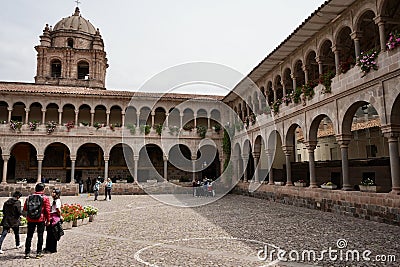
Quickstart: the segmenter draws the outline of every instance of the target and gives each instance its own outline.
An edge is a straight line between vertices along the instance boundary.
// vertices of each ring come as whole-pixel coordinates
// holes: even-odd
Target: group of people
[[[103,200],[111,201],[111,192],[113,183],[112,182],[110,178],[108,178],[104,181],[104,185],[105,191],[104,189],[105,195],[105,199]],[[97,201],[98,196],[102,182],[101,184],[101,179],[99,176],[96,180],[96,181],[93,186],[94,197],[94,201]]]
[[[213,180],[205,178],[204,180],[198,180],[193,182],[193,196],[196,197],[200,197],[204,196],[206,197],[210,196],[214,197],[215,196],[215,192]]]
[[[36,228],[38,238],[37,243],[36,258],[41,258],[44,253],[53,253],[57,252],[57,242],[64,233],[62,229],[61,202],[60,198],[61,192],[59,189],[53,189],[51,193],[53,202],[50,205],[50,199],[44,193],[45,187],[45,183],[38,183],[35,187],[35,192],[31,195],[27,197],[22,209],[20,199],[22,195],[19,191],[15,191],[12,197],[5,202],[3,206],[3,218],[1,224],[4,227],[0,239],[0,255],[5,252],[1,249],[4,239],[11,229],[14,231],[16,248],[18,249],[22,247],[19,234],[20,218],[21,214],[25,214],[28,222],[27,229],[27,236],[25,242],[25,259],[29,259],[31,256],[31,245],[33,236]],[[45,249],[43,251],[43,239],[45,228],[47,232]]]

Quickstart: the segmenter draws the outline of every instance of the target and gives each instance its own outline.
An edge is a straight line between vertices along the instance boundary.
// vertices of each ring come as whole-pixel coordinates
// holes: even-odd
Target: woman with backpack
[[[61,234],[62,231],[60,233],[60,227],[62,230],[61,220],[61,202],[60,198],[61,192],[59,189],[53,189],[52,193],[51,193],[53,200],[50,213],[50,223],[47,227],[46,248],[45,246],[44,252],[47,253],[53,253],[57,252],[57,242],[60,238],[63,233]]]
[[[5,253],[1,250],[2,244],[7,234],[12,227],[15,237],[16,247],[17,249],[23,247],[20,243],[19,228],[20,224],[21,208],[21,203],[19,199],[23,195],[19,191],[15,191],[12,198],[8,199],[3,206],[3,212],[4,216],[0,225],[4,227],[0,239],[0,254]]]

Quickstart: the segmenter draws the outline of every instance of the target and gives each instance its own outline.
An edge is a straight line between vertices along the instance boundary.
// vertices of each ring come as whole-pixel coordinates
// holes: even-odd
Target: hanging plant
[[[170,126],[169,129],[169,134],[171,135],[175,135],[173,134],[178,135],[179,129],[177,126]]]
[[[93,126],[97,129],[95,130],[97,130],[103,127],[103,124],[98,122],[95,122]]]
[[[133,124],[127,124],[126,126],[130,131],[131,135],[135,135],[136,131],[136,126]]]
[[[207,129],[206,127],[202,125],[198,125],[197,128],[197,134],[203,139],[204,139],[206,135]]]
[[[47,133],[48,134],[52,134],[50,133],[54,132],[55,129],[57,125],[58,124],[54,121],[49,121],[49,123],[48,121],[46,125]]]
[[[215,132],[218,133],[219,133],[221,129],[221,125],[217,123],[218,124],[213,125],[215,126],[213,127]]]
[[[74,128],[74,122],[72,121],[67,121],[69,122],[65,123],[65,128],[66,126],[68,133],[70,130],[70,129]]]
[[[163,125],[161,124],[157,124],[156,126],[155,124],[155,129],[157,134],[160,136],[161,136],[163,129]]]
[[[15,121],[11,120],[10,123],[10,128],[15,131],[21,132],[22,122],[18,121]]]
[[[335,73],[331,70],[321,75],[319,81],[323,86],[324,84],[325,89],[324,89],[323,93],[331,93],[331,88],[332,78],[335,77]]]
[[[30,122],[32,121],[28,122],[28,125],[31,131],[34,131],[37,127],[39,123],[37,120],[33,120],[35,121]]]
[[[272,106],[272,109],[275,115],[276,114],[279,112],[279,108],[282,103],[281,99],[279,99],[275,101]]]
[[[145,133],[143,134],[148,135],[150,133],[151,127],[150,125],[142,125],[140,126],[140,130],[141,134]]]
[[[377,60],[378,55],[379,53],[374,49],[372,49],[366,52],[361,52],[360,56],[357,59],[357,66],[359,66],[364,74],[362,77],[366,76],[371,70],[371,69],[376,70],[378,69]]]
[[[390,32],[388,42],[387,41],[386,46],[388,50],[392,50],[399,46],[400,46],[400,33],[399,33],[396,31],[392,32]]]

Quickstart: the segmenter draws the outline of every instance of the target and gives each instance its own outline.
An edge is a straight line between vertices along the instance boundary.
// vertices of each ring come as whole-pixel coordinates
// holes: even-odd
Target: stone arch
[[[148,180],[152,180],[163,181],[163,171],[164,165],[163,156],[164,154],[162,150],[158,145],[149,143],[141,147],[139,152],[138,173],[138,182],[144,182]]]
[[[208,128],[208,114],[206,110],[204,109],[199,109],[198,111],[197,109],[196,120],[196,125],[198,126],[200,125],[205,127]]]
[[[179,129],[181,127],[180,122],[180,110],[177,108],[174,107],[169,110],[168,122],[168,126],[173,128],[177,128]]]
[[[50,74],[52,78],[60,78],[62,75],[62,66],[61,59],[57,57],[58,58],[52,58],[50,62]]]
[[[272,87],[272,81],[268,81],[267,86],[266,88],[268,105],[271,106],[274,101],[274,93]]]
[[[62,121],[60,121],[64,124],[70,121],[75,121],[75,108],[73,104],[66,104],[63,106]]]
[[[188,146],[184,144],[176,144],[170,148],[168,152],[168,170],[169,176],[167,177],[171,180],[179,180],[182,182],[188,182],[192,180],[192,163],[191,158],[192,152]]]
[[[37,168],[38,166],[37,155],[40,155],[38,150],[37,145],[32,142],[28,141],[24,141],[20,140],[22,141],[17,142],[10,146],[10,158],[8,162],[7,173],[7,182],[16,182],[16,179],[26,179],[27,182],[32,183],[36,183],[38,176]]]
[[[398,23],[397,23],[400,17],[400,4],[398,0],[385,0],[380,2],[380,5],[378,9],[379,10],[378,14],[384,18],[385,18],[385,36],[388,37],[390,32],[396,31],[400,31],[400,24]]]
[[[77,79],[83,80],[87,80],[89,79],[90,69],[89,65],[90,66],[89,62],[85,59],[81,60],[79,60],[77,64]]]
[[[24,102],[18,101],[13,104],[13,109],[11,115],[11,120],[16,121],[25,122],[25,115],[26,113],[25,109],[26,107]]]
[[[79,108],[78,119],[78,123],[80,123],[83,125],[89,125],[91,121],[91,107],[87,104],[82,104]]]
[[[76,155],[76,165],[77,169],[80,167],[94,168],[98,168],[102,166],[104,166],[104,150],[102,146],[94,142],[89,142],[91,143],[86,143],[81,145],[77,150]]]
[[[289,94],[293,92],[294,90],[293,85],[293,81],[291,77],[291,70],[290,68],[286,68],[283,73],[283,83],[285,87],[286,94]]]
[[[303,63],[301,59],[297,60],[295,64],[294,63],[293,72],[294,77],[296,77],[296,88],[299,87],[303,86],[305,83],[305,74],[303,68]]]
[[[8,108],[9,106],[7,102],[5,101],[0,101],[0,122],[5,123],[3,122],[8,122]]]
[[[276,93],[276,99],[282,99],[283,95],[283,89],[281,81],[281,77],[282,76],[278,75],[275,77],[274,84],[274,89]]]
[[[34,102],[30,105],[29,110],[28,121],[32,121],[31,122],[35,121],[40,122],[42,118],[42,104],[38,102]]]
[[[137,113],[137,109],[133,106],[129,105],[131,106],[127,106],[125,112],[125,125],[129,127],[133,125],[134,125],[138,126]]]
[[[42,166],[42,179],[46,179],[46,181],[51,180],[55,180],[59,179],[59,181],[64,183],[67,182],[71,182],[71,172],[66,169],[71,167],[70,150],[69,146],[63,142],[52,142],[47,145],[44,150],[44,154]]]
[[[158,106],[160,107],[155,108],[154,113],[154,125],[163,125],[165,123],[166,117],[166,110],[162,107]]]
[[[316,62],[316,57],[317,57],[316,53],[314,50],[310,50],[306,55],[306,66],[308,73],[308,80],[311,81],[315,81],[319,79],[319,66],[317,60]]]
[[[109,177],[112,177],[112,179],[119,179],[117,180],[125,179],[129,182],[133,182],[134,164],[134,152],[132,148],[128,144],[122,143],[118,143],[110,147],[108,152],[109,158]]]
[[[59,116],[58,109],[59,111],[59,107],[58,104],[54,103],[51,103],[47,104],[46,108],[45,121],[41,123],[46,123],[48,121],[58,121]]]
[[[343,73],[347,72],[351,67],[355,66],[355,61],[356,57],[355,52],[355,48],[354,41],[352,40],[350,35],[352,31],[350,27],[348,26],[344,26],[337,32],[336,43],[337,49],[339,49],[339,56],[340,72]]]
[[[366,9],[356,20],[356,28],[358,32],[361,32],[360,43],[360,50],[366,52],[372,49],[380,50],[380,42],[378,25],[375,23],[374,19],[376,16],[374,11],[370,9]]]
[[[330,72],[336,73],[335,57],[333,52],[332,49],[333,44],[331,40],[327,39],[325,41],[321,43],[319,55],[319,57],[322,62],[322,70],[323,74]]]
[[[97,105],[94,110],[94,124],[98,123],[101,124],[105,125],[107,121],[107,108],[103,105]]]
[[[122,126],[122,108],[118,105],[114,105],[110,108],[109,123],[115,126]]]
[[[200,174],[202,179],[206,179],[204,178],[215,180],[219,177],[221,173],[220,172],[221,168],[220,167],[219,152],[217,147],[213,145],[207,144],[206,145],[202,145],[197,151],[196,170],[199,170],[199,176]]]
[[[191,130],[194,126],[194,111],[190,108],[185,108],[183,111],[182,125],[184,129]]]

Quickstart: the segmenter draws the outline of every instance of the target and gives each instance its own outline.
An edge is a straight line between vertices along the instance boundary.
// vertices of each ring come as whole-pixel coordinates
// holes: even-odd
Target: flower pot
[[[94,213],[93,215],[89,215],[89,222],[93,222],[95,217]]]
[[[87,217],[83,219],[82,220],[82,225],[85,225],[89,223],[89,218]]]
[[[333,184],[331,185],[321,185],[321,188],[331,190],[337,189],[337,185]]]
[[[82,219],[77,219],[73,221],[73,225],[71,226],[76,227],[83,225],[82,224]]]
[[[280,186],[282,186],[286,183],[282,182],[279,182],[275,181],[274,184],[275,185]]]
[[[294,182],[294,186],[299,187],[306,187],[306,183],[298,182]]]
[[[67,221],[69,222],[64,221],[62,224],[63,229],[66,230],[71,229],[73,225],[73,221]]]
[[[381,186],[371,186],[359,185],[360,191],[365,192],[380,192],[381,190]]]

